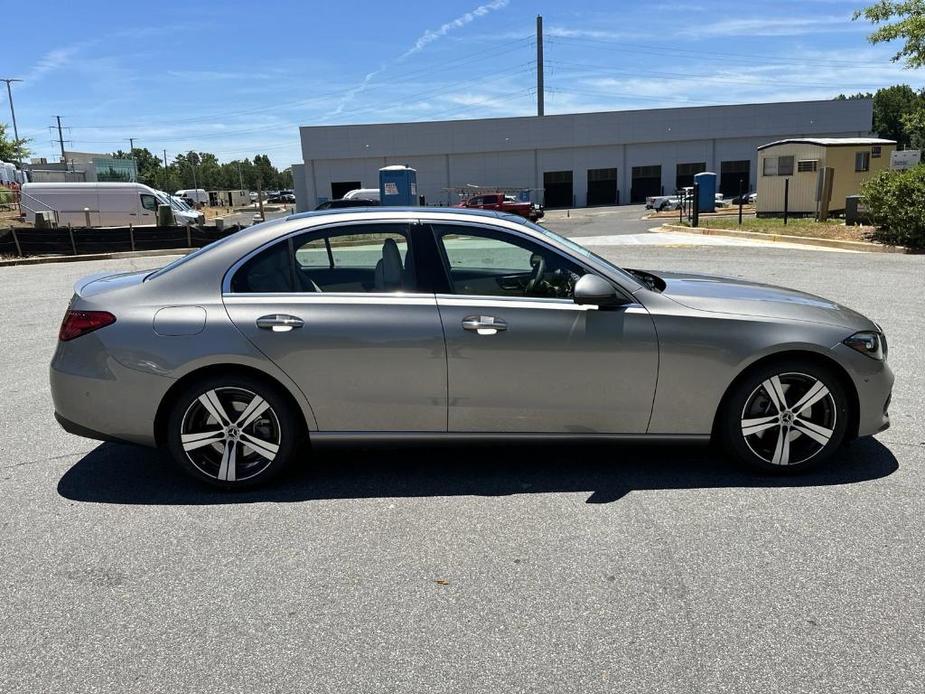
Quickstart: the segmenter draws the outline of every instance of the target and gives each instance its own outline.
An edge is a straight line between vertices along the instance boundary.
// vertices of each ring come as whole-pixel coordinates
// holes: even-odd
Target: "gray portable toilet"
[[[714,212],[716,202],[715,198],[717,182],[717,175],[712,172],[702,172],[694,175],[694,181],[698,186],[698,210],[700,213],[707,212]]]
[[[417,195],[416,176],[416,170],[403,165],[394,165],[384,167],[379,170],[380,206],[417,206],[419,203]]]

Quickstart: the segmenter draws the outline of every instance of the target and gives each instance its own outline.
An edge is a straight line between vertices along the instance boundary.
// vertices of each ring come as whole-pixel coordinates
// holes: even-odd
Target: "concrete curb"
[[[0,267],[47,264],[52,263],[65,263],[85,261],[117,259],[124,259],[180,255],[185,255],[195,250],[194,248],[178,248],[176,249],[169,249],[142,251],[102,253],[93,254],[62,256],[40,256],[0,260]]]
[[[761,240],[769,242],[782,242],[805,245],[817,246],[862,252],[889,253],[897,253],[904,254],[910,252],[905,247],[884,245],[864,242],[775,234],[704,227],[692,228],[679,225],[663,224],[661,229],[668,231],[704,235],[724,236],[754,240]]]

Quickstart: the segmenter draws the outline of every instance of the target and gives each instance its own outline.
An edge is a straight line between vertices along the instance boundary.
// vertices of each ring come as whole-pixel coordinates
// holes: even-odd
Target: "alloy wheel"
[[[250,390],[238,387],[217,387],[204,392],[191,402],[183,415],[180,432],[180,443],[187,458],[200,472],[221,482],[240,482],[257,476],[271,465],[279,452],[281,440],[281,428],[279,419],[271,406],[264,398]]]
[[[793,466],[807,461],[817,455],[827,446],[835,432],[837,412],[835,400],[828,387],[819,379],[805,373],[789,372],[771,376],[756,387],[746,401],[741,416],[741,433],[749,449],[764,462],[777,466]]]

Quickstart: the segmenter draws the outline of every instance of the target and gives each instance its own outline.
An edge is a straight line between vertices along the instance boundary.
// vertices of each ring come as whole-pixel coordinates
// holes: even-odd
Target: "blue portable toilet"
[[[694,181],[698,186],[699,193],[698,198],[698,212],[715,212],[715,197],[717,185],[717,175],[712,172],[702,172],[694,175]]]
[[[380,168],[379,173],[380,202],[381,206],[415,206],[419,205],[416,182],[416,170],[403,165],[393,165]]]

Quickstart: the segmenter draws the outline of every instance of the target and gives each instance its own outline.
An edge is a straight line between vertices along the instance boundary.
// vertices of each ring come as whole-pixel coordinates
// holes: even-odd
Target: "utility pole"
[[[536,20],[536,39],[537,55],[536,59],[537,81],[537,116],[540,117],[544,116],[544,59],[543,36],[543,19],[541,15],[537,15]]]
[[[167,153],[166,149],[164,150],[163,151],[163,158],[165,170],[165,173],[168,167],[167,160]]]
[[[8,78],[0,78],[0,81],[6,82],[10,107],[15,140],[19,140],[18,131],[12,95],[11,88],[11,83],[16,82],[22,82],[22,79]]]
[[[129,152],[130,158],[134,165],[135,159],[133,151],[134,151],[134,138],[129,138],[130,148]],[[137,181],[138,175],[137,166],[134,166],[133,167],[135,171],[133,182]]]
[[[11,88],[11,82],[21,82],[21,79],[11,78],[1,78],[6,83],[8,94],[14,134],[14,140],[18,142],[19,140],[18,131],[12,95]],[[22,162],[18,161],[17,163],[21,166]],[[21,159],[21,156],[16,158]]]
[[[67,163],[67,161],[65,153],[63,136],[62,132],[61,119],[60,115],[56,116],[57,124],[57,128],[59,137],[58,140],[60,145],[61,157],[62,162]]]
[[[236,162],[236,165],[239,176],[239,185],[241,190],[244,190],[243,182],[243,178],[241,170],[240,162]]]

